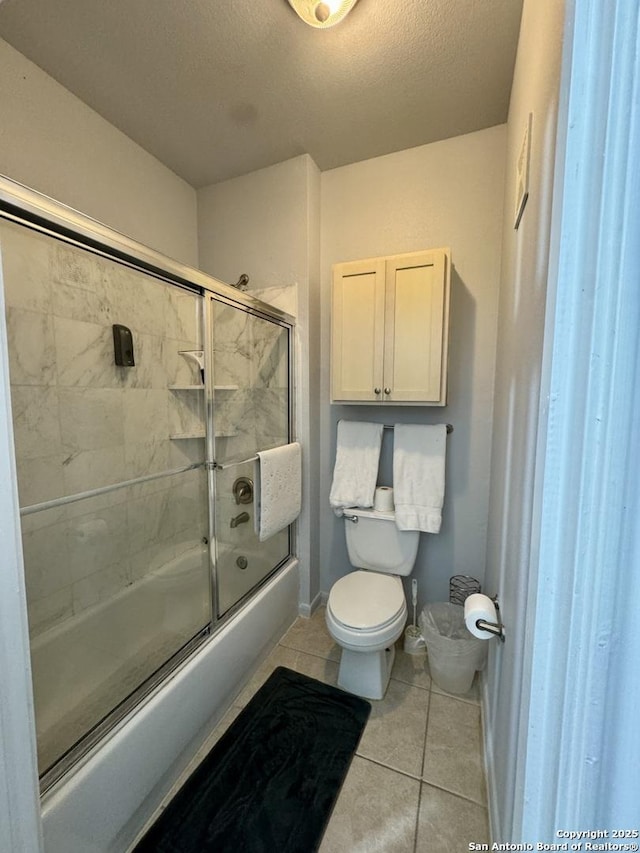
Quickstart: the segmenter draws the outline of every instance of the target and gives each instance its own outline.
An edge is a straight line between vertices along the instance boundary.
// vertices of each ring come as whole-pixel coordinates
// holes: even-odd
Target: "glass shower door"
[[[0,220],[1,277],[5,298],[16,459],[29,620],[39,769],[51,782],[92,739],[97,739],[113,711],[123,711],[131,696],[202,637],[211,622],[208,491],[205,463],[205,393],[199,368],[183,353],[203,348],[203,297],[136,269],[17,224]],[[134,365],[126,366],[115,363],[113,324],[127,325],[133,334]]]
[[[255,496],[257,452],[286,444],[290,441],[290,328],[240,307],[220,301],[213,301],[213,361],[215,384],[214,390],[215,526],[216,598],[217,614],[220,618],[286,560],[290,553],[290,529],[282,530],[261,543],[256,531]]]

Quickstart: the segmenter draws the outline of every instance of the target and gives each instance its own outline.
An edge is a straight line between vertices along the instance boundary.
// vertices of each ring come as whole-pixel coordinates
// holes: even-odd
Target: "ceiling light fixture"
[[[358,0],[288,0],[289,4],[306,24],[316,28],[327,28],[333,26],[343,20]]]

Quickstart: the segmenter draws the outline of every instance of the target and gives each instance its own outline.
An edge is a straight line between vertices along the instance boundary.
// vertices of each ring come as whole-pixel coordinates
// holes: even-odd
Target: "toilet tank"
[[[401,531],[395,526],[395,512],[377,512],[371,509],[348,508],[343,511],[348,552],[351,564],[357,568],[368,569],[383,573],[406,576],[412,573],[417,553],[420,533],[416,531]]]

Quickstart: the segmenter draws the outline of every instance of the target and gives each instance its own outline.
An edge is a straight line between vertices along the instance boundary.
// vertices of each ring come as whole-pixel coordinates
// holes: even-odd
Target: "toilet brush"
[[[404,642],[404,651],[409,654],[423,654],[426,650],[425,643],[417,624],[416,612],[417,606],[417,594],[418,582],[415,577],[412,581],[413,624],[406,628]]]
[[[418,581],[414,578],[412,581],[412,594],[413,616],[413,627],[415,632],[417,629],[417,620],[416,616],[417,600],[417,593]]]

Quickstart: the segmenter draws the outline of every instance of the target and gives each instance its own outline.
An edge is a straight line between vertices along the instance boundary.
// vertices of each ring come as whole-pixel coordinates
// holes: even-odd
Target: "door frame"
[[[636,0],[604,4],[599,0],[572,0],[567,9],[556,166],[548,317],[543,357],[544,370],[535,494],[537,536],[532,549],[532,587],[526,619],[533,627],[528,649],[532,676],[522,688],[520,717],[523,748],[516,787],[513,841],[554,842],[559,830],[637,828],[639,730],[633,714],[640,703],[633,603],[640,594],[640,531],[636,521],[640,507],[640,488],[633,472],[639,468],[640,384],[640,288],[640,172],[637,155],[640,150],[640,71],[638,60],[640,16]]]

